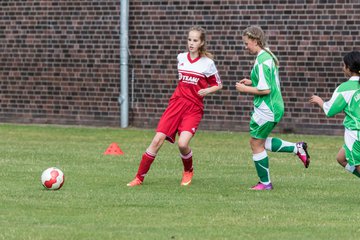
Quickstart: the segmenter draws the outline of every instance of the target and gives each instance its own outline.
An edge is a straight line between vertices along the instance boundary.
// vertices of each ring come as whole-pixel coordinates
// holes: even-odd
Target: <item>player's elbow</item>
[[[271,93],[271,90],[269,89],[265,89],[267,90],[259,90],[259,95],[267,95]]]
[[[325,112],[326,117],[332,117],[336,115],[336,114],[340,112],[334,111],[331,109],[322,108],[324,109],[324,114]]]
[[[325,113],[326,117],[332,117],[336,115],[337,114],[331,113],[327,112],[329,113]]]

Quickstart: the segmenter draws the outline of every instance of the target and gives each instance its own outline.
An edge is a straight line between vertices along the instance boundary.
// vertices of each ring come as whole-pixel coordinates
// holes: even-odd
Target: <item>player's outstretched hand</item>
[[[317,96],[318,95],[313,95],[309,100],[310,103],[316,104],[321,107],[323,106],[324,102],[321,97]]]
[[[252,83],[253,82],[249,79],[243,78],[245,79],[240,80],[239,83],[247,85],[251,85]]]
[[[238,82],[236,84],[236,90],[239,92],[244,92],[246,87],[246,85],[242,83]]]

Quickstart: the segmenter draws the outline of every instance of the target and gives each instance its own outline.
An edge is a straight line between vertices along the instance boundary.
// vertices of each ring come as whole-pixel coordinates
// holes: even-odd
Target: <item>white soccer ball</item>
[[[59,169],[54,167],[51,167],[42,172],[41,179],[42,184],[46,189],[53,190],[57,190],[61,188],[63,186],[64,182],[64,176],[63,172]]]

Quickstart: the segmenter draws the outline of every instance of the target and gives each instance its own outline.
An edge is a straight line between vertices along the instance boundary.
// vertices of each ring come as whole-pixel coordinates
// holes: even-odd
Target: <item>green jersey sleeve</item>
[[[359,77],[352,77],[348,81],[343,83],[338,87],[335,90],[330,100],[326,102],[324,102],[323,107],[324,113],[325,111],[326,116],[330,117],[335,115],[341,112],[345,112],[345,117],[343,123],[344,127],[351,130],[360,130],[360,88]]]
[[[323,106],[324,111],[326,115],[326,116],[330,117],[335,115],[343,111],[347,104],[346,98],[351,95],[348,93],[350,92],[339,92],[339,90],[340,86],[336,88],[330,100],[324,103]]]
[[[273,62],[269,59],[258,65],[257,69],[259,78],[259,81],[256,87],[257,87],[258,90],[266,90],[270,89],[271,82],[270,82],[273,77],[271,71],[271,70],[274,66],[273,67]]]

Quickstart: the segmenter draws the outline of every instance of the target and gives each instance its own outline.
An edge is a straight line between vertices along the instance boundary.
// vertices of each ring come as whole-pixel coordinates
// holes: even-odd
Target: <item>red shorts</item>
[[[169,142],[174,143],[175,142],[176,134],[177,132],[179,134],[184,131],[188,131],[194,135],[202,118],[203,114],[203,109],[199,106],[192,102],[181,98],[179,98],[170,100],[169,104],[159,121],[156,131],[163,133],[167,136],[166,138]]]

